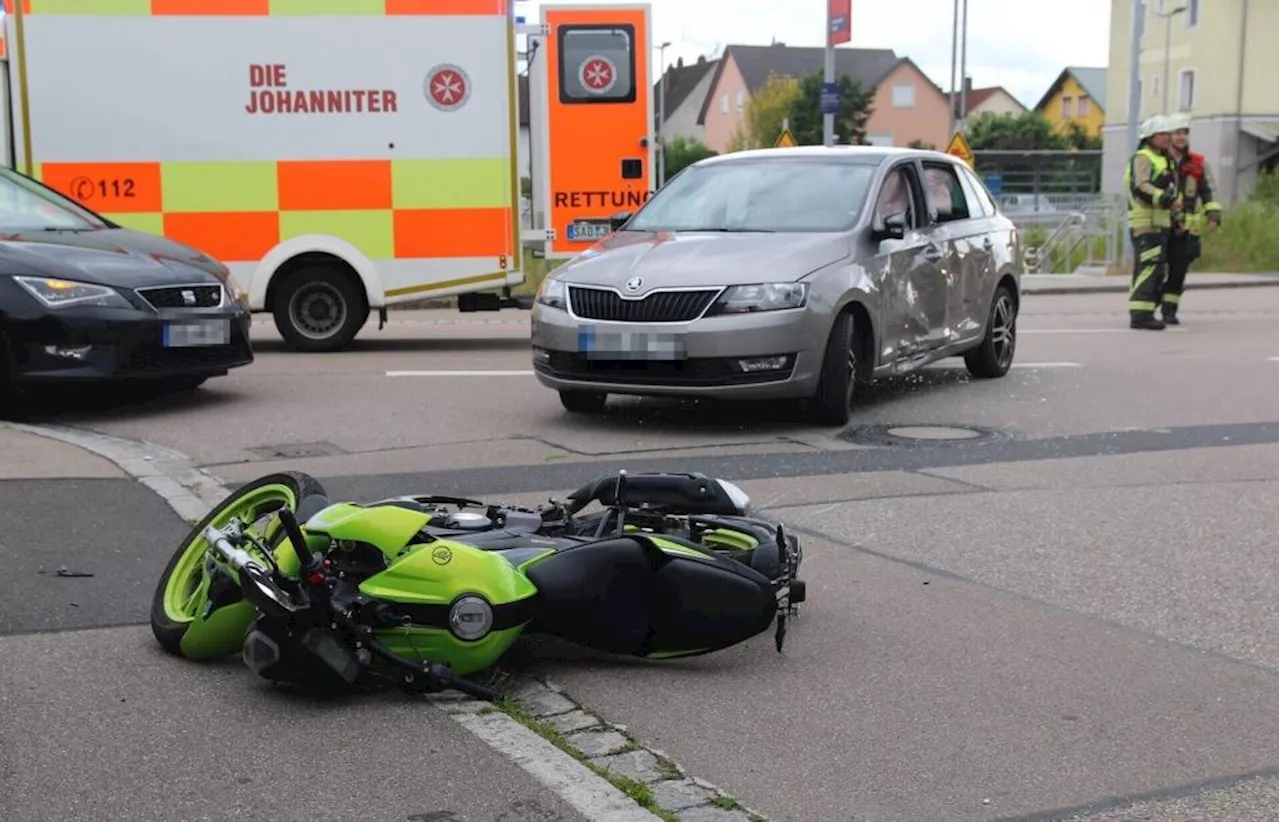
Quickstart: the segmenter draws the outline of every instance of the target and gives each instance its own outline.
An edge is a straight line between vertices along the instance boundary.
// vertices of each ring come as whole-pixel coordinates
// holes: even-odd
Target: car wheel
[[[4,342],[0,338],[0,420],[21,421],[27,418],[28,403],[29,399],[27,394],[17,382],[12,379],[9,368],[8,355]]]
[[[604,410],[607,399],[607,394],[603,392],[581,391],[560,391],[559,396],[563,407],[573,413],[598,413]]]
[[[816,391],[810,402],[810,415],[814,422],[821,425],[846,425],[851,417],[851,409],[856,386],[857,354],[854,317],[849,311],[841,313],[836,319],[828,339]]]
[[[342,272],[330,266],[314,265],[296,270],[286,275],[274,300],[273,313],[276,326],[286,343],[296,351],[321,352],[343,349],[350,343],[368,318],[368,310],[361,292]]]
[[[1012,292],[1007,286],[1001,285],[997,289],[993,298],[985,336],[979,345],[965,354],[966,367],[974,378],[996,378],[1004,376],[1012,365],[1016,348],[1016,320],[1017,308]]]

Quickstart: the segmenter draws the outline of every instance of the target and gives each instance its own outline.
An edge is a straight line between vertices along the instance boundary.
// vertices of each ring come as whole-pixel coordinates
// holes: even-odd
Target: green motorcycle
[[[302,472],[282,472],[262,477],[233,491],[196,526],[162,573],[152,604],[151,623],[156,640],[171,654],[194,660],[220,660],[238,652],[257,675],[277,682],[339,688],[364,687],[387,681],[413,691],[457,690],[485,700],[498,697],[492,689],[463,677],[492,667],[523,633],[546,633],[601,652],[658,659],[682,657],[725,649],[775,627],[775,646],[781,652],[788,619],[805,599],[805,584],[796,577],[803,554],[799,541],[783,527],[750,514],[750,500],[735,484],[698,474],[652,473],[601,477],[559,501],[532,508],[437,495],[406,496],[362,504],[330,501],[318,480]]]

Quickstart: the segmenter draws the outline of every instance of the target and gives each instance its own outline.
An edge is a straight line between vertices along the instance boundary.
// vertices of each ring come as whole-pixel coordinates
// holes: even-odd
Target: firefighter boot
[[[1162,320],[1165,325],[1179,325],[1180,321],[1177,317],[1178,306],[1176,304],[1162,303],[1161,310]]]
[[[1162,330],[1166,327],[1165,323],[1155,317],[1153,312],[1131,312],[1131,317],[1130,328],[1142,330]]]

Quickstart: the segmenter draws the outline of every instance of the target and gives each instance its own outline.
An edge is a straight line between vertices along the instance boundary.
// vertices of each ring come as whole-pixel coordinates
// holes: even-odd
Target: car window
[[[629,231],[692,231],[696,230],[814,232],[847,230],[858,220],[875,170],[875,165],[813,158],[776,158],[739,160],[687,167],[650,198],[627,225]]]
[[[968,200],[970,214],[975,217],[990,217],[996,214],[997,210],[985,187],[973,172],[966,168],[962,168],[960,178]]]
[[[50,229],[76,229],[81,230],[103,228],[105,224],[74,203],[33,181],[8,169],[0,169],[0,233]]]
[[[953,168],[948,164],[925,163],[925,184],[930,210],[936,214],[936,218],[939,223],[968,219],[970,215],[965,194]]]
[[[907,228],[918,228],[921,224],[915,212],[911,183],[907,166],[900,166],[888,172],[877,197],[875,208],[875,217],[880,221],[893,214],[905,212],[907,216],[906,223]]]

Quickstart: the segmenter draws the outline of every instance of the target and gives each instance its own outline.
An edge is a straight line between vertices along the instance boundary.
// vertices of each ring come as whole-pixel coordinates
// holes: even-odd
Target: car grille
[[[579,318],[606,321],[644,323],[667,322],[686,322],[698,318],[717,296],[719,290],[673,291],[657,292],[638,300],[628,300],[609,290],[569,286],[570,303],[573,313]]]
[[[219,284],[194,285],[138,289],[139,295],[155,309],[192,308],[213,308],[221,305],[224,297],[223,287]]]
[[[734,368],[730,360],[722,358],[698,358],[674,361],[652,361],[591,359],[581,355],[564,352],[550,352],[548,361],[534,364],[537,369],[560,378],[586,382],[615,382],[636,385],[707,387],[760,384],[785,379],[790,375],[790,370],[782,372],[742,372]]]

